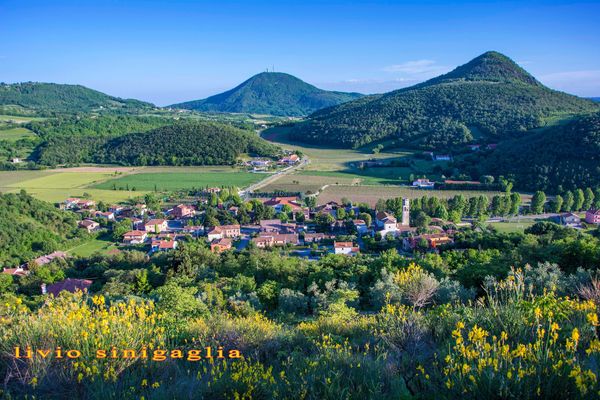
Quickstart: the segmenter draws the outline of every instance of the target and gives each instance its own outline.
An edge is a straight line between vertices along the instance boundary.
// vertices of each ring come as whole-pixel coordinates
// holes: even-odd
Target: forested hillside
[[[600,112],[592,115],[578,117],[565,124],[552,127],[519,139],[507,141],[499,145],[491,154],[481,158],[480,162],[485,172],[496,175],[514,175],[518,186],[526,189],[539,190],[546,190],[554,192],[575,189],[581,187],[595,187],[600,186]]]
[[[384,95],[372,96],[313,113],[308,121],[295,125],[291,136],[296,140],[312,143],[320,143],[348,147],[360,147],[374,141],[385,139],[394,139],[406,145],[428,148],[435,148],[467,143],[477,137],[497,141],[544,125],[548,117],[581,113],[600,109],[598,105],[589,100],[548,89],[506,56],[495,52],[488,52],[449,73],[412,87],[391,92]]]
[[[11,267],[27,261],[40,255],[49,253],[56,250],[67,241],[78,235],[76,214],[60,211],[50,204],[36,199],[24,193],[18,194],[0,194],[0,267]]]
[[[309,84],[291,75],[283,73],[265,72],[256,75],[234,88],[226,92],[212,96],[206,99],[193,101],[173,105],[170,107],[201,111],[266,114],[284,116],[302,116],[307,115],[317,110],[352,100],[362,96],[357,93],[349,93],[326,91]]]
[[[115,97],[78,85],[32,82],[9,84],[0,83],[0,113],[13,114],[30,114],[34,112],[43,114],[66,113],[75,113],[105,110],[135,110],[155,107],[152,104],[132,99],[123,99]]]
[[[26,127],[34,132],[43,139],[59,136],[73,137],[74,136],[117,136],[128,133],[135,132],[144,132],[162,126],[174,123],[173,118],[131,116],[123,115],[119,116],[109,115],[103,115],[96,117],[61,117],[39,121],[34,121],[27,124]]]
[[[277,147],[265,141],[252,132],[239,129],[224,124],[209,122],[179,122],[172,125],[164,126],[147,132],[127,134],[115,137],[86,135],[78,136],[54,136],[38,148],[36,156],[38,162],[47,165],[53,165],[69,163],[112,163],[130,165],[223,165],[233,164],[242,153],[249,153],[264,156],[274,156],[280,152]]]

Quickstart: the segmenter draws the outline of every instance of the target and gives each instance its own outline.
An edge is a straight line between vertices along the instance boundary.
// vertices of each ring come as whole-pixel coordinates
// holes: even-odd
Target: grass
[[[36,120],[34,121],[44,120],[45,118],[38,117],[22,116],[4,115],[0,115],[0,121],[6,122],[25,123]]]
[[[118,248],[115,244],[109,241],[98,238],[84,243],[66,251],[71,255],[79,257],[88,257],[92,255],[97,252],[105,254],[111,250]]]
[[[11,142],[15,142],[18,140],[26,138],[36,138],[37,136],[31,131],[25,128],[19,127],[4,130],[0,130],[0,140],[5,140]]]
[[[535,224],[537,221],[529,220],[523,220],[525,221],[513,222],[502,222],[492,223],[491,225],[501,233],[509,233],[518,232],[522,233],[525,229]]]
[[[23,189],[36,198],[50,202],[58,202],[70,197],[82,197],[84,193],[89,194],[93,200],[113,203],[126,200],[131,197],[145,194],[145,192],[137,192],[102,190],[87,187],[108,179],[114,176],[112,169],[107,168],[105,172],[70,172],[71,169],[46,171],[10,171],[0,172],[0,191],[7,192],[17,192]]]
[[[281,127],[266,130],[262,136],[266,139],[274,142],[284,148],[294,151],[298,150],[307,155],[310,160],[310,164],[303,169],[310,171],[343,171],[352,168],[351,164],[355,164],[359,162],[374,159],[389,160],[410,157],[413,153],[407,150],[399,150],[391,152],[381,152],[378,154],[373,154],[371,150],[373,146],[368,146],[362,149],[342,149],[315,147],[309,145],[292,142],[287,139],[287,135],[289,128]]]
[[[159,191],[168,191],[217,186],[233,186],[241,188],[257,182],[266,177],[264,174],[255,174],[243,171],[229,172],[207,170],[202,172],[145,172],[128,175],[118,178],[106,181],[93,186],[96,189],[113,190],[114,187],[119,188],[126,188],[126,187],[149,191],[156,189]]]
[[[312,174],[309,170],[305,173],[285,175],[259,190],[262,192],[272,192],[276,191],[293,192],[315,193],[321,189],[324,185],[339,184],[351,185],[359,182],[347,174],[332,172],[321,174]]]
[[[363,202],[374,206],[378,199],[385,199],[399,197],[411,199],[421,197],[425,195],[429,197],[450,198],[457,194],[462,194],[466,197],[485,195],[491,197],[501,192],[479,191],[465,191],[443,190],[422,190],[399,186],[358,186],[334,185],[326,188],[319,196],[319,203],[323,204],[330,201],[335,201],[340,202],[342,198],[346,198],[354,202]]]
[[[237,170],[230,167],[146,167],[142,168],[92,167],[75,168],[40,171],[12,171],[0,172],[0,191],[7,192],[16,192],[23,189],[35,197],[48,202],[58,202],[70,197],[82,197],[85,192],[94,200],[112,203],[120,202],[153,191],[156,184],[158,190],[167,191],[208,186],[232,186],[243,187],[265,178],[265,174],[255,174]],[[114,185],[125,188],[129,185],[131,190],[112,190]],[[118,176],[114,173],[118,170]]]

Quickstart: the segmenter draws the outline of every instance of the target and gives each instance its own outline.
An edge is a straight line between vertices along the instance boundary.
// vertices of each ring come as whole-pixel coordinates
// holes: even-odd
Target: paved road
[[[248,194],[268,185],[283,176],[288,174],[301,167],[308,165],[310,161],[307,157],[303,157],[298,163],[280,170],[274,174],[270,175],[262,180],[240,191],[239,194],[243,199],[248,200]]]

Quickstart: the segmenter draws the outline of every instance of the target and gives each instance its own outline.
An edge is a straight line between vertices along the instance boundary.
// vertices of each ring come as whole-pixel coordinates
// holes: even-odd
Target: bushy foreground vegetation
[[[4,379],[3,397],[19,398],[28,394],[44,398],[124,399],[219,398],[391,399],[402,398],[550,398],[559,393],[566,398],[597,398],[600,388],[597,381],[600,344],[597,333],[600,287],[595,270],[600,263],[600,241],[591,235],[545,222],[530,227],[525,234],[501,234],[485,228],[467,229],[457,234],[454,244],[437,253],[418,253],[413,257],[400,256],[393,248],[374,256],[326,256],[315,262],[288,256],[285,250],[266,251],[250,248],[241,252],[212,253],[203,240],[190,240],[172,253],[148,256],[144,253],[127,250],[115,255],[59,260],[33,270],[30,275],[16,279],[3,274],[0,283],[0,373]],[[39,294],[40,284],[49,284],[67,277],[92,279],[91,295],[64,293],[56,300]],[[82,352],[76,359],[37,356],[32,360],[14,358],[15,347],[25,352],[28,345],[33,350],[73,349]],[[148,358],[110,357],[113,349],[148,350]],[[240,350],[241,358],[229,357],[232,349]],[[211,347],[214,359],[206,358],[206,347]],[[97,358],[97,350],[106,350],[106,358]],[[225,359],[216,359],[221,345]]]
[[[11,399],[28,393],[47,398],[71,397],[96,399],[233,398],[377,399],[382,398],[508,398],[548,398],[560,393],[568,398],[594,398],[598,395],[597,366],[600,343],[597,334],[598,282],[590,279],[577,286],[554,287],[550,279],[541,279],[537,270],[513,270],[505,280],[487,280],[484,295],[475,302],[458,299],[431,302],[440,283],[416,265],[401,267],[390,265],[391,282],[403,291],[399,299],[388,296],[382,308],[373,313],[358,313],[353,303],[358,294],[350,286],[331,284],[303,306],[314,305],[314,317],[303,321],[292,318],[302,307],[301,296],[282,291],[278,299],[286,313],[267,317],[250,305],[252,301],[239,298],[223,298],[220,288],[211,285],[182,288],[175,278],[149,295],[152,300],[135,296],[117,297],[101,294],[94,296],[63,294],[57,300],[47,299],[37,310],[12,295],[5,296],[1,309],[0,344],[3,362],[0,371],[7,382],[2,394]],[[32,360],[14,359],[14,348],[27,349],[77,349],[82,354],[76,359],[37,356]],[[159,360],[109,357],[112,349],[148,349],[150,356]],[[206,347],[225,348],[225,359],[203,357]],[[228,358],[230,348],[241,350],[241,358]],[[107,358],[96,358],[97,349],[106,350]]]
[[[24,192],[17,194],[0,194],[0,265],[11,266],[28,261],[37,256],[50,253],[65,245],[69,241],[73,241],[82,236],[82,231],[77,229],[77,219],[75,215],[58,210],[52,205],[29,196]]]

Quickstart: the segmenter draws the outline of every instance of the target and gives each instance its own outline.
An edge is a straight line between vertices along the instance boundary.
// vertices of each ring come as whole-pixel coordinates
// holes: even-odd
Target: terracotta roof
[[[159,248],[162,249],[174,249],[176,246],[177,241],[167,241],[163,240],[159,242]]]
[[[130,231],[124,234],[124,236],[142,236],[146,235],[146,233],[145,231],[133,230],[135,231]]]
[[[89,289],[93,282],[91,280],[77,279],[73,279],[69,278],[67,279],[47,286],[46,290],[48,294],[52,294],[57,297],[61,291],[66,291],[74,293],[78,290],[85,291]]]
[[[334,242],[334,247],[336,248],[349,247],[353,247],[353,242]]]
[[[146,221],[146,225],[161,225],[167,221],[164,219],[152,219],[147,222]]]

